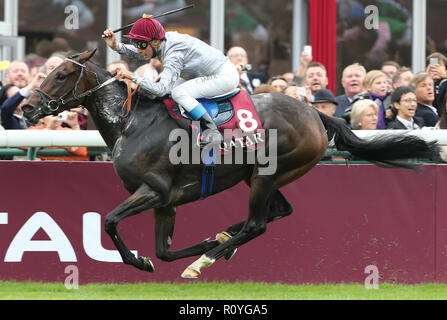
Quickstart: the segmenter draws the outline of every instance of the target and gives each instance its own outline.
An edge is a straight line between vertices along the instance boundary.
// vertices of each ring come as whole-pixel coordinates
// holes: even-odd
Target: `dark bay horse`
[[[110,83],[111,75],[90,61],[95,52],[86,52],[67,59],[50,74],[22,108],[26,118],[33,123],[50,114],[55,115],[65,110],[81,105],[87,108],[98,129],[112,153],[114,168],[131,196],[105,217],[105,229],[119,251],[124,263],[132,265],[141,270],[153,272],[154,268],[150,259],[142,257],[137,258],[128,249],[117,231],[117,225],[123,219],[153,209],[155,222],[156,254],[160,260],[170,261],[193,256],[202,256],[188,267],[181,276],[188,278],[198,278],[201,268],[209,266],[222,257],[228,257],[240,246],[265,232],[267,223],[292,214],[292,208],[278,189],[301,177],[313,168],[325,154],[329,141],[333,139],[337,148],[348,152],[357,157],[385,167],[415,168],[418,164],[405,161],[409,159],[429,159],[437,156],[438,148],[435,142],[428,143],[414,136],[397,136],[376,138],[366,141],[360,139],[343,123],[337,119],[328,117],[290,97],[279,93],[255,95],[252,99],[266,133],[265,140],[269,140],[269,130],[277,130],[277,171],[270,175],[260,175],[261,164],[223,164],[216,167],[213,194],[223,191],[244,180],[250,188],[248,219],[230,227],[215,240],[206,240],[187,248],[176,251],[169,251],[172,240],[177,206],[198,200],[201,194],[202,165],[198,164],[187,164],[175,165],[170,162],[168,155],[175,142],[169,141],[170,132],[179,128],[178,123],[170,117],[160,99],[147,99],[143,93],[138,93],[134,99],[135,104],[129,115],[121,108],[128,95],[126,85],[118,81]]]

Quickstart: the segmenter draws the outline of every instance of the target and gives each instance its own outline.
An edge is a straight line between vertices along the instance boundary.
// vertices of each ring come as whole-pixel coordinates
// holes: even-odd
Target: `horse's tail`
[[[348,151],[353,156],[370,162],[382,167],[391,168],[401,168],[414,169],[420,166],[420,163],[407,161],[410,159],[425,160],[438,160],[440,149],[436,141],[428,142],[411,134],[393,135],[381,136],[366,140],[361,139],[345,124],[343,120],[328,116],[320,112],[318,113],[327,131],[329,142],[333,139],[336,147],[339,151]]]

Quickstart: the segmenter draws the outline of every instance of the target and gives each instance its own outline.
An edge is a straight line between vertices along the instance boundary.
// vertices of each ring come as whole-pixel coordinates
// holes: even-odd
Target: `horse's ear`
[[[88,61],[94,56],[97,51],[97,49],[92,50],[94,51],[89,51],[85,52],[80,55],[80,59],[79,57],[81,63],[84,63]]]
[[[96,53],[98,49],[96,48],[92,51],[91,52],[91,57],[90,58],[94,56]]]

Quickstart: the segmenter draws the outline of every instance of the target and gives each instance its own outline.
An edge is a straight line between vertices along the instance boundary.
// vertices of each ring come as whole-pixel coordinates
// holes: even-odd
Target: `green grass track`
[[[406,285],[380,284],[378,289],[365,289],[363,285],[357,284],[317,285],[294,285],[251,283],[205,283],[201,282],[183,283],[168,283],[114,284],[94,284],[82,285],[77,289],[67,289],[64,284],[54,283],[38,283],[0,282],[0,300],[447,300],[447,285],[441,284]]]

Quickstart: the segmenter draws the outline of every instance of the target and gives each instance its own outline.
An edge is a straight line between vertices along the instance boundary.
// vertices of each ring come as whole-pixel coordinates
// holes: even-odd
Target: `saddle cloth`
[[[221,147],[222,155],[231,152],[236,148],[244,148],[254,150],[264,145],[264,131],[260,120],[249,95],[243,90],[238,89],[229,94],[221,97],[209,99],[198,99],[212,117],[224,137],[225,141]],[[163,101],[171,117],[180,120],[187,120],[191,121],[190,127],[194,130],[199,130],[191,124],[193,120],[189,113],[178,105],[173,99],[165,98]],[[231,133],[232,136],[227,135]]]

